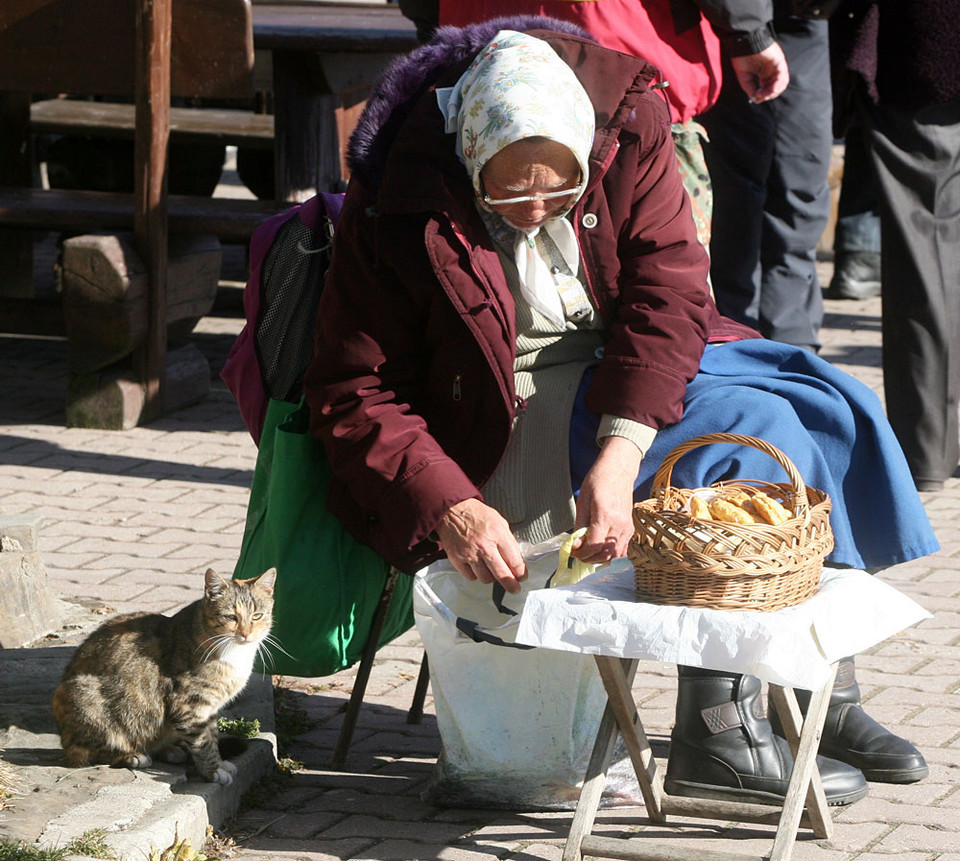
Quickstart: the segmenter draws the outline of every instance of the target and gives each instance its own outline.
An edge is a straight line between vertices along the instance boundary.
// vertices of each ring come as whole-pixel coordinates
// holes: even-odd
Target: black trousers
[[[911,110],[876,106],[861,94],[857,107],[866,130],[875,177],[881,223],[882,311],[883,372],[887,414],[905,454],[915,480],[940,482],[953,474],[960,460],[958,401],[960,394],[960,101]]]
[[[776,20],[777,38],[787,58],[792,80],[783,95],[759,106],[750,103],[737,82],[729,63],[725,60],[723,88],[717,104],[700,118],[710,137],[705,150],[714,196],[711,277],[717,304],[723,314],[759,329],[768,338],[808,349],[818,350],[823,311],[821,290],[816,271],[816,248],[829,216],[830,196],[827,177],[833,140],[831,125],[831,93],[827,22],[790,18]]]

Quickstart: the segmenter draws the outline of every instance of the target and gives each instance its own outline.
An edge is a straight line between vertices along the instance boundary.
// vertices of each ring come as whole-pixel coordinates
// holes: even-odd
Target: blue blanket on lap
[[[898,443],[886,419],[879,399],[868,387],[809,352],[787,345],[759,339],[707,346],[698,375],[688,387],[682,421],[660,431],[642,464],[635,496],[638,500],[649,497],[653,476],[667,454],[682,442],[704,433],[729,432],[760,437],[782,450],[794,463],[807,485],[828,492],[833,504],[831,519],[836,544],[829,563],[860,568],[881,568],[935,552],[939,547]],[[671,484],[678,487],[702,487],[723,480],[746,479],[781,482],[789,480],[782,467],[768,455],[754,448],[719,443],[700,447],[684,455],[673,468]],[[584,397],[593,373],[588,371],[580,386],[571,423],[571,473],[575,492],[597,454],[595,438],[599,417],[585,409]]]

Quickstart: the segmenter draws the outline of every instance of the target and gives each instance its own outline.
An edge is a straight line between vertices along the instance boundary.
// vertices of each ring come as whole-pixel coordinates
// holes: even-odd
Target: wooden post
[[[29,187],[33,184],[32,146],[29,125],[30,93],[9,91],[0,93],[0,186]],[[7,297],[29,298],[34,296],[33,253],[33,233],[27,229],[0,230],[0,264],[4,272],[0,291],[0,295]]]
[[[148,422],[164,414],[166,335],[166,294],[168,239],[167,204],[167,155],[169,135],[172,0],[138,0],[136,24],[135,93],[136,126],[135,143],[134,233],[136,246],[149,273],[149,311],[147,337],[144,348],[138,351],[135,360],[136,369],[145,389],[144,421]]]

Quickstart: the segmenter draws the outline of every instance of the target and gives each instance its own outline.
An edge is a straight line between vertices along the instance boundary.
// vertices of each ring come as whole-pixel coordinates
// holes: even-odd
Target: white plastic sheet
[[[634,597],[634,569],[628,559],[618,559],[575,585],[531,592],[524,605],[516,635],[516,643],[582,654],[644,659],[756,675],[767,682],[813,690],[821,688],[829,676],[831,662],[854,655],[931,616],[923,607],[876,577],[859,570],[825,568],[818,593],[803,603],[773,612],[717,610],[638,603]]]

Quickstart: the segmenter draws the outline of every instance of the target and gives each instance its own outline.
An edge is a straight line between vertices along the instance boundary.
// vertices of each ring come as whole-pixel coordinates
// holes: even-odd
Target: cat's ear
[[[221,575],[212,568],[208,568],[205,574],[205,593],[211,597],[221,596],[229,584]]]
[[[271,595],[273,594],[277,573],[276,567],[272,567],[255,579],[257,586]]]

